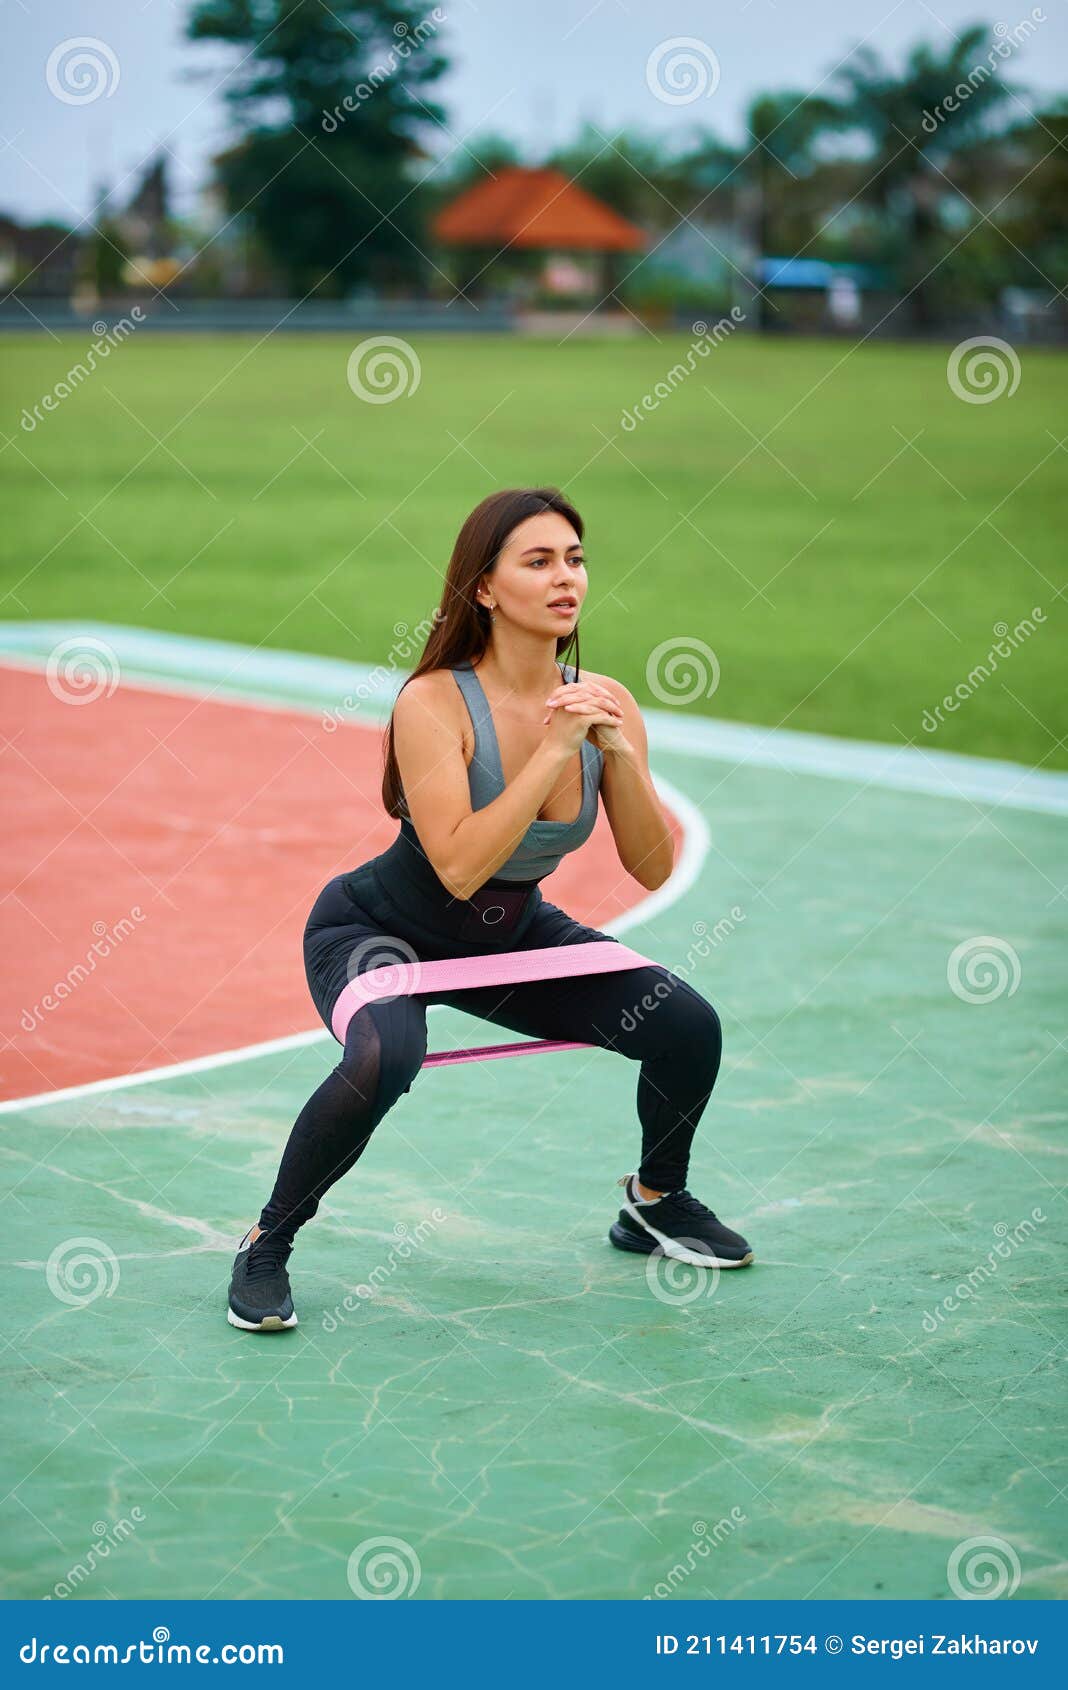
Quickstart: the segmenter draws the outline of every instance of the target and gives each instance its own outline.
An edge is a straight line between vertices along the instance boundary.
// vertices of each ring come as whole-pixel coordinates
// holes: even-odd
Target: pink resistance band
[[[529,981],[582,976],[658,965],[614,940],[404,964],[390,964],[361,973],[342,989],[330,1017],[335,1038],[344,1046],[349,1021],[361,1007],[374,1001],[437,991],[453,991],[485,986],[505,986]],[[592,1047],[580,1041],[530,1040],[519,1043],[486,1046],[427,1054],[423,1068],[463,1062]]]

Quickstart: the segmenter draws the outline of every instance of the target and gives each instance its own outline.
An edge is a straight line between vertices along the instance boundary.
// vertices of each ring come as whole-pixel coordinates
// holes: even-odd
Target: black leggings
[[[640,1062],[636,1104],[642,1131],[641,1182],[654,1190],[675,1190],[685,1186],[692,1139],[717,1077],[722,1047],[720,1019],[712,1005],[665,967],[652,965],[616,973],[408,995],[366,1005],[351,1017],[341,1060],[305,1104],[291,1131],[272,1193],[258,1221],[288,1239],[316,1213],[322,1195],[357,1162],[379,1122],[418,1076],[427,1048],[426,1006],[440,1002],[523,1035],[542,1039],[579,1040]],[[323,889],[309,917],[304,942],[306,970],[313,998],[325,1025],[357,951],[376,967],[387,959],[391,934],[401,938],[398,960],[411,961],[413,928],[401,925],[370,895],[358,906],[342,887],[340,875]],[[497,948],[521,949],[609,940],[614,936],[581,925],[556,906],[542,899],[518,941]],[[565,1136],[547,1178],[566,1182],[569,1171]],[[462,954],[461,946],[419,946],[420,958]]]

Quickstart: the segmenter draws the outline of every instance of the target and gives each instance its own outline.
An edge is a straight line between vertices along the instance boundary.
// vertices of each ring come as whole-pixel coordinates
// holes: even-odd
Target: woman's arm
[[[448,671],[432,671],[404,685],[393,710],[395,753],[412,822],[436,874],[452,895],[468,900],[512,854],[575,751],[559,734],[548,734],[519,773],[492,802],[478,810],[471,810],[468,770],[463,757],[462,697]]]
[[[669,878],[674,866],[674,841],[649,772],[646,729],[637,703],[628,689],[615,679],[599,675],[589,677],[608,690],[623,708],[623,721],[619,729],[594,727],[589,736],[602,748],[604,759],[601,793],[621,863],[628,873],[647,889],[655,890]]]

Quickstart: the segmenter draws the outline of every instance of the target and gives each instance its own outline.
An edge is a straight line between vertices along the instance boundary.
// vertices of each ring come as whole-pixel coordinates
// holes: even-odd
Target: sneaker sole
[[[233,1326],[243,1330],[261,1332],[278,1331],[295,1327],[298,1323],[298,1319],[295,1313],[289,1318],[284,1318],[278,1315],[267,1315],[258,1323],[250,1322],[235,1314],[232,1309],[228,1309],[227,1314],[228,1322]]]
[[[613,1222],[609,1230],[608,1236],[612,1244],[622,1250],[639,1253],[651,1254],[657,1251],[686,1263],[707,1268],[733,1269],[751,1265],[755,1255],[750,1250],[744,1257],[729,1259],[698,1253],[678,1244],[663,1234],[653,1234],[650,1230],[640,1237],[621,1227],[618,1222]]]
[[[727,1268],[750,1265],[754,1256],[750,1249],[742,1258],[720,1258],[688,1249],[685,1245],[657,1229],[624,1194],[622,1208],[640,1229],[662,1247],[664,1253],[687,1263]],[[655,1245],[646,1247],[646,1253],[651,1253]]]

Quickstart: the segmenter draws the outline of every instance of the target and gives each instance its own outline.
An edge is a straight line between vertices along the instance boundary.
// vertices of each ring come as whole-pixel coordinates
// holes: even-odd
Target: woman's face
[[[496,567],[485,579],[478,596],[481,604],[494,604],[496,615],[533,631],[567,635],[574,629],[588,586],[582,544],[570,522],[556,511],[537,513],[516,525],[499,553]]]

